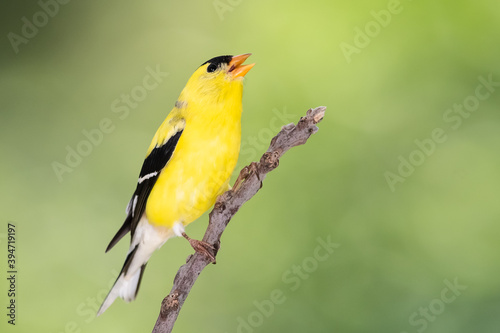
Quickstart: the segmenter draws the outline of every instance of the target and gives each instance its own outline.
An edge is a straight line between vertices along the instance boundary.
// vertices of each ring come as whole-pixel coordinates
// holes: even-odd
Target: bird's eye
[[[209,65],[207,69],[207,72],[212,73],[210,72],[214,72],[217,68],[217,65],[216,65],[212,63],[212,64]]]

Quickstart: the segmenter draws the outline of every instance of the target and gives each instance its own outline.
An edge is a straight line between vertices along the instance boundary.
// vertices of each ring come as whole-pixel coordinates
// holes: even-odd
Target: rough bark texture
[[[202,240],[213,245],[216,250],[215,257],[220,246],[220,238],[230,220],[244,203],[250,199],[258,192],[267,173],[275,169],[279,164],[279,160],[284,153],[294,146],[305,144],[309,137],[318,130],[316,124],[323,119],[326,107],[318,107],[307,111],[306,116],[301,118],[297,125],[291,124],[283,126],[280,132],[272,139],[268,150],[261,158],[259,162],[254,162],[242,169],[232,189],[220,196],[209,216],[209,225]],[[180,311],[190,291],[201,272],[211,261],[206,256],[195,252],[177,272],[170,294],[162,302],[160,312],[152,333],[166,333],[171,332]]]

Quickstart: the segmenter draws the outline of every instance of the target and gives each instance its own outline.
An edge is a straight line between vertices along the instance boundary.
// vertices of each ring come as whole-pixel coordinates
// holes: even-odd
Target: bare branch
[[[253,162],[241,170],[233,188],[220,196],[209,216],[209,224],[203,239],[207,243],[212,244],[217,251],[220,247],[220,238],[230,220],[244,203],[250,199],[258,192],[267,173],[275,169],[279,164],[279,160],[284,153],[294,146],[305,144],[309,137],[318,130],[316,124],[323,119],[326,107],[318,107],[307,111],[306,116],[301,118],[297,125],[291,124],[284,126],[281,130],[271,141],[270,147],[258,162]],[[171,332],[178,315],[190,291],[201,272],[211,261],[205,256],[195,252],[178,271],[175,277],[173,286],[168,296],[162,301],[160,313],[152,333],[167,333]]]

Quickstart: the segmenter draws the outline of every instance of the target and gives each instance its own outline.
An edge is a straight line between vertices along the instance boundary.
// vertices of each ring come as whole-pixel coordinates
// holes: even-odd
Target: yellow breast
[[[212,206],[218,196],[228,189],[228,183],[237,161],[239,153],[241,137],[241,102],[229,105],[225,104],[213,106],[202,105],[195,103],[189,103],[183,112],[185,116],[185,127],[171,159],[160,175],[148,199],[146,210],[146,215],[150,223],[171,228],[176,221],[187,225],[196,219]],[[203,108],[203,111],[191,112],[190,108]]]

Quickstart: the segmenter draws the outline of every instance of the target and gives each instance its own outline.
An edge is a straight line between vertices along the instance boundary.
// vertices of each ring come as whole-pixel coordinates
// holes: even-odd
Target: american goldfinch
[[[139,177],[136,189],[127,207],[125,221],[108,246],[106,252],[110,250],[120,239],[130,231],[131,241],[127,256],[120,274],[96,315],[102,314],[119,296],[127,302],[135,299],[146,264],[154,251],[158,249],[170,238],[176,236],[184,236],[196,251],[202,252],[213,260],[212,245],[189,238],[184,231],[184,227],[198,218],[215,203],[216,198],[229,188],[229,180],[237,161],[240,149],[243,78],[255,64],[242,65],[251,54],[243,54],[236,56],[221,56],[213,58],[202,64],[190,78],[171,111],[158,129],[148,149]]]

